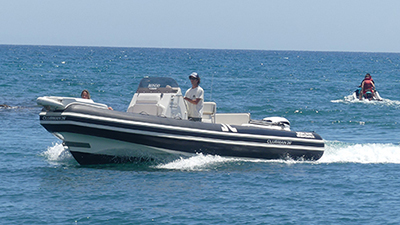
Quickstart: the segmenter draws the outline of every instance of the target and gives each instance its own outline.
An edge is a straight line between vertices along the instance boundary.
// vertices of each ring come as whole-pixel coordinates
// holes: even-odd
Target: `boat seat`
[[[160,94],[144,93],[139,93],[137,97],[136,104],[156,104],[160,101],[161,97],[161,95]]]
[[[202,122],[210,123],[214,123],[215,122],[216,104],[215,102],[204,102],[203,105],[203,109]]]
[[[250,113],[222,113],[220,114],[215,114],[215,123],[222,123],[232,125],[240,125],[249,123],[250,119]]]
[[[137,97],[136,103],[128,110],[129,112],[146,114],[160,116],[164,111],[165,107],[158,103],[160,102],[161,96],[160,94],[144,93],[140,93]]]
[[[155,104],[137,104],[135,105],[134,105],[131,112],[136,113],[146,114],[151,115],[159,116],[162,115],[163,112],[165,107],[161,106],[163,105]]]

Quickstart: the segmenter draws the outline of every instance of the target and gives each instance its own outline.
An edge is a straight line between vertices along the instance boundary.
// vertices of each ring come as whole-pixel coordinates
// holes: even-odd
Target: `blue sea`
[[[0,105],[0,122],[0,224],[400,224],[400,54],[394,53],[279,51],[183,49],[35,46],[0,45]],[[206,100],[217,102],[217,112],[250,112],[253,119],[275,116],[286,117],[291,123],[291,129],[297,131],[315,131],[325,139],[326,151],[322,158],[316,162],[303,161],[263,160],[228,158],[216,155],[198,155],[160,164],[152,162],[111,165],[80,166],[56,138],[39,124],[40,107],[36,105],[36,98],[42,96],[58,96],[79,97],[82,89],[88,89],[94,101],[106,104],[120,111],[126,111],[140,80],[145,76],[166,76],[174,78],[184,91],[190,87],[188,75],[195,71],[199,73]],[[360,84],[366,72],[371,74],[383,101],[359,101],[351,98],[352,93]]]

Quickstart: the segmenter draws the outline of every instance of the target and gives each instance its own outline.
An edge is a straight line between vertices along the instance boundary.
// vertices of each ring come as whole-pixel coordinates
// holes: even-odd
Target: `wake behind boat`
[[[109,110],[106,104],[97,103],[90,99],[51,96],[39,97],[36,102],[44,108],[40,113],[40,122],[43,127],[62,141],[77,161],[83,165],[92,164],[121,163],[140,160],[172,160],[182,156],[190,156],[197,153],[234,157],[261,159],[277,159],[318,160],[324,154],[324,141],[319,135],[313,132],[296,132],[290,130],[290,124],[287,119],[279,117],[269,117],[262,120],[252,120],[249,113],[216,113],[216,103],[205,101],[202,122],[188,121],[187,111],[180,87],[173,78],[157,77],[145,77],[141,81],[126,112]]]

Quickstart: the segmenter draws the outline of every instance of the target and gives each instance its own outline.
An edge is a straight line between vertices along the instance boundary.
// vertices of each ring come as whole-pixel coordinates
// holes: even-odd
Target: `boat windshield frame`
[[[140,82],[137,90],[136,93],[178,93],[179,89],[180,89],[178,84],[173,78],[165,77],[144,77]]]

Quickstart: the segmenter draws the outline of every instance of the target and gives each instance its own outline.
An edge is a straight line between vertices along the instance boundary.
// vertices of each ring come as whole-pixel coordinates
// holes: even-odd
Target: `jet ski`
[[[372,100],[377,101],[381,101],[383,100],[380,95],[378,91],[376,90],[372,91],[368,91],[363,95],[361,99],[366,99],[371,101]],[[354,91],[353,95],[354,99],[359,99],[361,93],[361,87],[359,87]]]

